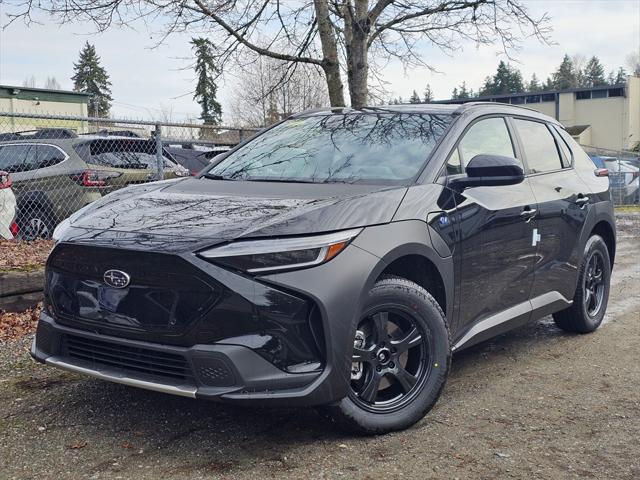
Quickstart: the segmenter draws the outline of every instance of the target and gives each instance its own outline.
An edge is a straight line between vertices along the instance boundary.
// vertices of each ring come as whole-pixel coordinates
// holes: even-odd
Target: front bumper
[[[82,249],[72,249],[74,261],[65,261],[55,249],[48,264],[45,301],[31,355],[40,362],[119,383],[188,397],[240,403],[254,402],[266,406],[313,406],[337,401],[346,395],[349,383],[350,357],[355,326],[364,298],[381,267],[381,259],[352,244],[334,261],[313,268],[263,277],[257,281],[222,269],[190,254],[170,255],[181,260],[176,269],[184,269],[185,279],[193,272],[204,275],[226,290],[215,305],[203,310],[203,318],[183,327],[177,321],[176,332],[152,331],[156,324],[138,325],[143,329],[118,327],[91,306],[102,304],[94,299],[75,312],[86,316],[75,321],[72,309],[79,306],[73,302],[66,302],[56,289],[72,293],[80,290],[85,298],[90,297],[90,287],[99,283],[93,270],[97,264],[102,272],[102,255],[96,250],[83,265],[91,265],[91,269],[78,270],[78,278],[60,278],[75,269]],[[313,307],[312,323],[317,322],[321,339],[307,350],[300,341],[304,336],[296,299],[306,299]],[[143,257],[130,250],[111,251],[104,257],[116,268],[124,268],[128,254]],[[132,278],[151,279],[156,287],[169,279],[151,275],[148,265],[159,264],[152,262],[132,273]],[[321,363],[298,362],[319,350]],[[239,334],[238,330],[248,332],[249,325],[258,326],[251,334]],[[170,265],[162,260],[161,267],[172,272]],[[237,332],[232,338],[228,333],[229,328]],[[233,304],[235,308],[215,309]],[[238,306],[245,304],[251,308],[244,310]]]
[[[123,384],[176,395],[214,400],[266,399],[276,392],[294,397],[320,376],[322,372],[300,373],[293,374],[284,372],[247,347],[235,345],[195,345],[191,347],[178,347],[107,336],[60,325],[44,311],[40,317],[36,337],[32,345],[31,354],[37,361],[67,370],[89,375],[101,379]]]

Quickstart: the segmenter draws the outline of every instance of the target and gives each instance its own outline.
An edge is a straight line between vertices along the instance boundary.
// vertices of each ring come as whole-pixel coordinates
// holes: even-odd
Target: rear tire
[[[47,239],[51,238],[55,226],[55,222],[52,214],[47,208],[27,206],[27,211],[23,213],[19,214],[17,222],[19,229],[19,238],[23,240],[30,241],[38,239]]]
[[[600,326],[605,314],[609,296],[611,268],[608,250],[605,241],[598,235],[592,235],[586,243],[584,254],[578,270],[578,280],[572,306],[553,315],[556,325],[565,331],[577,333],[591,333]]]
[[[335,404],[323,407],[324,412],[341,427],[352,432],[362,434],[380,434],[407,428],[423,418],[436,402],[445,384],[449,372],[451,355],[449,333],[444,313],[433,297],[424,289],[411,281],[398,277],[386,277],[376,283],[370,292],[363,314],[357,325],[349,392],[345,398]]]

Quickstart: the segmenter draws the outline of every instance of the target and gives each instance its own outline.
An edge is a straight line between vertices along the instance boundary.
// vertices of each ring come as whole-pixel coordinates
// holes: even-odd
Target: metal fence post
[[[156,157],[157,180],[164,180],[164,165],[163,148],[161,134],[161,125],[156,123],[155,128]]]

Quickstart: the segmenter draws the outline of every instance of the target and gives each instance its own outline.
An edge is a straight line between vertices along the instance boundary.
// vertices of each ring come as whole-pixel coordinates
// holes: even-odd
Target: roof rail
[[[26,139],[54,139],[77,138],[77,134],[72,130],[64,128],[43,128],[41,129],[29,130],[14,132],[0,134],[0,141],[6,141]]]
[[[91,135],[102,136],[106,137],[113,136],[127,137],[136,138],[143,138],[137,133],[130,130],[122,129],[124,130],[114,130],[102,129],[95,132],[82,133],[81,135]]]
[[[471,101],[469,102],[463,102],[458,105],[460,105],[458,110],[462,110],[465,107],[481,106],[485,105],[500,106],[513,107],[535,112],[540,114],[540,112],[530,107],[514,104],[495,101]]]

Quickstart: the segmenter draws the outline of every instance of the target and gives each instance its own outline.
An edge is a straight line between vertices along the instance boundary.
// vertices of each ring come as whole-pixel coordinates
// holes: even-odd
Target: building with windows
[[[462,103],[474,101],[485,101],[506,103],[525,106],[555,118],[561,122],[576,141],[585,146],[616,150],[631,150],[640,142],[640,76],[628,76],[625,84],[563,90],[476,97],[467,99],[443,100],[435,103]]]
[[[52,120],[38,118],[34,115],[69,116],[76,116],[87,117],[89,96],[85,93],[63,90],[54,90],[37,88],[0,85],[0,132],[7,132],[36,129],[46,127],[68,128],[78,131],[86,127],[80,121],[66,120],[55,120],[56,124],[52,126]],[[9,115],[1,115],[4,114],[18,114],[22,117],[16,117]]]

